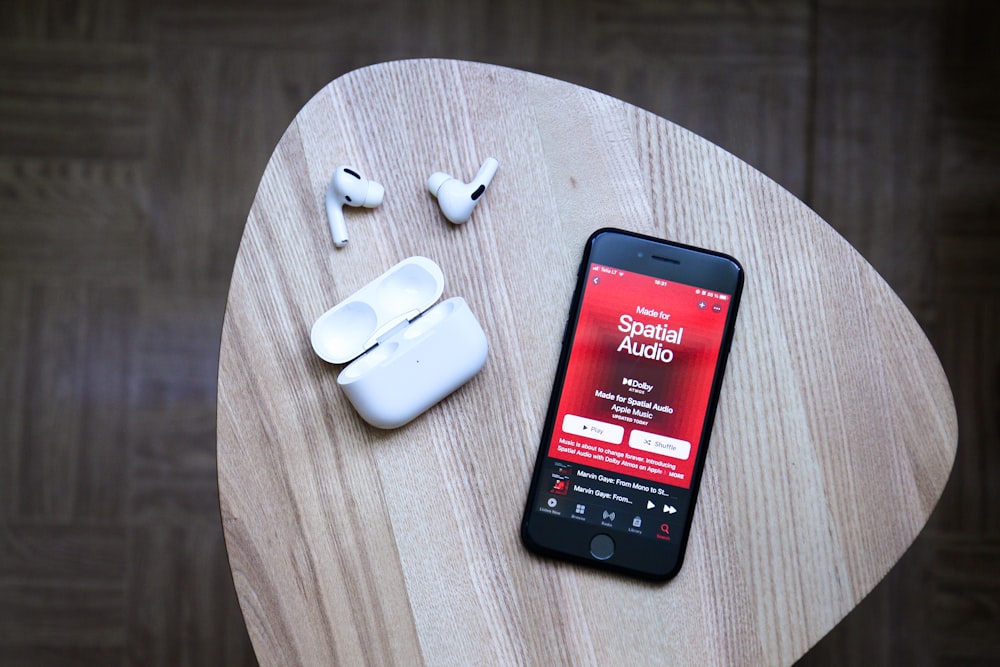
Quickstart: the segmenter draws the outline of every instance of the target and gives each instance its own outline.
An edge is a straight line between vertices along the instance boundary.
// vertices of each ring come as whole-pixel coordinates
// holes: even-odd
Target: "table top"
[[[753,664],[791,663],[822,637],[876,585],[917,536],[938,499],[956,456],[957,424],[951,393],[937,357],[917,323],[877,272],[823,220],[780,186],[715,145],[657,116],[597,92],[534,74],[458,61],[422,60],[381,64],[351,72],[327,85],[301,110],[279,142],[268,164],[249,214],[232,278],[221,345],[218,394],[218,462],[222,518],[233,578],[251,638],[261,664],[450,663],[614,664]],[[533,556],[519,542],[519,526],[584,240],[594,229],[615,226],[732,254],[746,269],[746,284],[683,570],[668,584],[652,584]],[[445,271],[444,297],[464,296],[486,332],[491,350],[485,366],[469,383],[403,428],[386,432],[365,424],[336,385],[339,366],[327,365],[312,351],[308,331],[318,315],[412,254],[433,258]],[[339,250],[331,242],[322,200],[330,174],[347,163],[386,186],[381,208],[345,210],[351,243]],[[423,183],[432,171],[446,171],[467,180],[490,154],[501,162],[498,174],[467,225],[447,223]]]

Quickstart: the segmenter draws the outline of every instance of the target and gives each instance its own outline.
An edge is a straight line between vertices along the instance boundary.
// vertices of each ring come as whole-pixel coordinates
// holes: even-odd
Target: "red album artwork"
[[[589,271],[549,452],[549,457],[689,489],[724,329],[732,296],[592,263]]]

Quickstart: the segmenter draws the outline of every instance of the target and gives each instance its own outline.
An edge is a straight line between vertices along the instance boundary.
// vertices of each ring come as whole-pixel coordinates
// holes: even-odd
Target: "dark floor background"
[[[960,447],[951,480],[926,530],[882,584],[801,662],[805,665],[1000,665],[1000,63],[1000,11],[996,2],[728,1],[434,2],[197,0],[157,4],[126,0],[0,1],[0,665],[229,665],[254,663],[226,563],[218,512],[214,440],[217,357],[227,286],[246,214],[271,150],[300,107],[325,83],[358,66],[397,58],[439,56],[486,61],[551,75],[606,92],[684,125],[750,162],[800,197],[850,240],[899,293],[928,333],[951,381],[960,420]]]

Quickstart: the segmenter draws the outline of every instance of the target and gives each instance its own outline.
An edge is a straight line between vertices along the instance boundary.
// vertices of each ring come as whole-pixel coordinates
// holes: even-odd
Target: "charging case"
[[[427,258],[416,256],[402,261],[319,317],[311,329],[311,343],[317,355],[328,363],[339,364],[354,360],[338,374],[337,382],[359,414],[373,426],[389,430],[404,425],[471,379],[484,365],[488,349],[486,337],[478,321],[462,297],[453,297],[431,307],[443,293],[444,277],[439,265]]]

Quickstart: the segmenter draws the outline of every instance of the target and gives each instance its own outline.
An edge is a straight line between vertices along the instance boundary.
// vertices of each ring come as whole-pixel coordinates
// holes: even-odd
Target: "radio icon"
[[[603,519],[611,521],[614,521],[615,517],[615,512],[613,512],[603,511]]]

